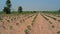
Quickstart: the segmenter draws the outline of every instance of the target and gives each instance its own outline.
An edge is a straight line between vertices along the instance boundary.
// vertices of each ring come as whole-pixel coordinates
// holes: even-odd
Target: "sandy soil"
[[[0,21],[0,34],[25,34],[24,30],[25,30],[27,26],[31,24],[33,19],[35,16],[35,15],[27,19],[26,18],[32,15],[31,13],[29,16],[25,16],[25,17],[22,15],[14,15],[16,16],[11,15],[7,16],[9,15],[5,15],[5,16],[1,18],[4,19]],[[11,19],[12,19],[12,20],[11,21]],[[23,19],[24,19],[24,20],[23,21]]]
[[[29,14],[28,15],[26,14],[26,15],[20,15],[20,14],[17,14],[17,15],[2,15],[2,16],[0,15],[1,17],[0,18],[2,18],[3,20],[0,20],[0,34],[25,34],[25,32],[24,32],[28,25],[31,25],[31,30],[29,30],[28,34],[57,34],[57,31],[60,31],[60,22],[56,21],[59,20],[60,17],[58,18],[59,17],[53,16],[53,15],[48,15],[56,18],[57,20],[54,20],[52,18],[46,16],[45,14],[38,13],[38,16],[36,18],[33,25],[31,25],[32,22],[34,20],[34,18],[36,16],[36,14]],[[47,20],[43,16],[44,16],[50,20]],[[32,17],[29,17],[29,16],[32,16]],[[53,24],[50,24],[50,22]],[[42,15],[44,15],[42,16]],[[49,22],[49,21],[51,21]]]
[[[38,17],[36,18],[35,24],[32,26],[31,31],[29,32],[29,34],[57,34],[57,31],[60,31],[60,28],[59,28],[60,26],[59,26],[60,25],[57,21],[54,21],[53,19],[47,17],[50,21],[52,21],[53,24],[50,24],[49,21],[46,20],[41,16],[41,14],[38,15]],[[52,28],[52,25],[54,25],[54,28]],[[58,24],[57,23],[58,23]],[[58,24],[59,24],[59,25]]]

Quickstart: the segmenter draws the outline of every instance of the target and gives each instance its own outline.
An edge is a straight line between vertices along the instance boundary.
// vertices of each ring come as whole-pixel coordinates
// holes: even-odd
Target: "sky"
[[[36,11],[49,10],[58,10],[60,7],[60,0],[11,0],[11,4],[12,4],[11,8],[14,12],[16,10],[17,11],[19,6],[22,6],[24,12],[25,11]],[[5,6],[6,6],[5,2],[6,4],[6,0],[0,0],[0,12],[4,7]]]

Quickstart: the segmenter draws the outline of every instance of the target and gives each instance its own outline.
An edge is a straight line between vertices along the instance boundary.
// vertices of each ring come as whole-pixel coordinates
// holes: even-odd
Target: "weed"
[[[27,28],[25,31],[25,34],[28,34],[29,30]]]
[[[13,21],[13,19],[10,20]]]
[[[52,28],[55,28],[54,24],[53,26],[52,24]]]
[[[7,22],[10,22],[8,19]]]
[[[28,30],[31,30],[31,26],[29,24],[27,27]]]
[[[16,25],[19,25],[19,23],[16,23]]]
[[[58,31],[57,34],[60,34],[60,31]]]

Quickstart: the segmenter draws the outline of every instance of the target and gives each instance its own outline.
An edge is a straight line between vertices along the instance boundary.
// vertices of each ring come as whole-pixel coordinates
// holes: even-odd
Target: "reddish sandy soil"
[[[28,33],[31,34],[57,34],[58,31],[60,31],[60,25],[59,27],[60,23],[60,22],[55,21],[51,18],[47,17],[49,20],[48,21],[44,19],[41,15],[42,14],[39,14],[36,19],[35,23],[32,27],[30,32]],[[51,25],[49,22],[50,20],[52,23]],[[54,26],[54,28],[51,27]],[[43,13],[43,15],[44,15],[44,14]],[[45,15],[45,17],[46,17],[46,16]]]
[[[40,14],[40,13],[39,14],[28,14],[28,15],[20,15],[20,14],[19,15],[3,15],[1,17],[3,20],[0,20],[0,34],[25,34],[25,31],[28,25],[31,25],[31,30],[29,30],[28,34],[57,34],[58,31],[60,31],[60,22],[56,21],[60,19],[60,17],[58,18],[59,17],[53,16],[53,15],[49,15],[49,16],[52,16],[55,17],[57,20],[54,20],[52,18],[45,16],[44,14]],[[34,18],[37,15],[36,19],[35,20],[33,25],[31,25],[32,21],[34,20]],[[44,16],[49,19],[48,21],[43,16]],[[49,23],[50,20],[52,22],[52,24]],[[32,17],[29,17],[29,16],[32,16]],[[54,28],[52,26],[54,26]],[[42,15],[44,15],[42,16]],[[32,15],[33,15],[33,16]]]

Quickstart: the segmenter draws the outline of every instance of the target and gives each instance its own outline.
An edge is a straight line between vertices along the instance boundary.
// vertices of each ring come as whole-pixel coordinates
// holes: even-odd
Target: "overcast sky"
[[[36,11],[45,10],[58,10],[60,7],[60,0],[11,0],[12,8],[10,9],[15,10],[17,10],[19,6],[22,6],[24,11],[28,11],[31,10],[29,11],[38,10]],[[2,10],[4,8],[6,0],[0,0],[0,10]]]

